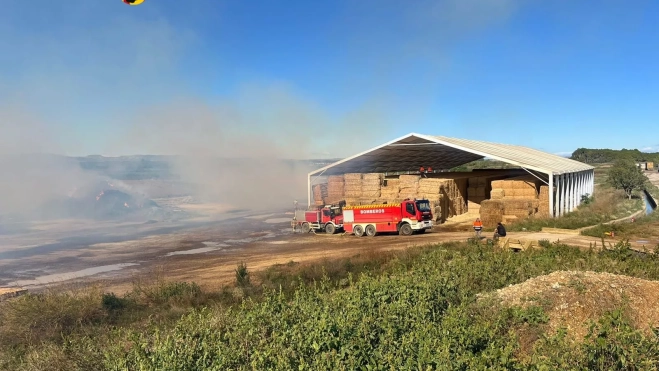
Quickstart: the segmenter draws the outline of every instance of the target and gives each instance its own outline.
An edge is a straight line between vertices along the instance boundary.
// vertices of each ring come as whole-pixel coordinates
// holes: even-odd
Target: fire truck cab
[[[313,230],[316,232],[324,232],[328,234],[333,234],[339,231],[343,230],[343,216],[342,207],[345,205],[341,203],[337,205],[327,205],[320,207],[316,210],[309,211],[305,211],[304,215],[304,219],[301,224],[302,233],[307,233]]]

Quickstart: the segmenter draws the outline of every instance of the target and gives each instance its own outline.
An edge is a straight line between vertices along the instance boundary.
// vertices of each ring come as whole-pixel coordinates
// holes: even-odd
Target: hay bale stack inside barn
[[[431,201],[439,201],[442,195],[442,191],[448,184],[448,180],[444,179],[423,178],[419,180],[419,185],[418,194],[420,198],[425,198]]]
[[[313,196],[315,205],[323,205],[327,202],[328,198],[328,186],[327,182],[322,184],[317,184],[313,186]]]
[[[333,175],[328,177],[327,190],[327,196],[326,203],[332,204],[336,203],[340,201],[345,197],[344,190],[345,184],[343,175]]]
[[[344,175],[344,197],[347,199],[357,199],[361,198],[362,194],[362,173],[349,173]]]
[[[419,185],[420,175],[400,175],[399,180],[400,178],[400,186],[399,199],[412,198],[410,199],[416,198],[419,192]]]
[[[395,203],[399,199],[400,187],[400,179],[396,178],[389,178],[383,180],[383,185],[380,191],[380,197],[383,202],[391,203]]]
[[[381,187],[384,179],[384,175],[379,173],[368,173],[366,174],[362,174],[361,189],[362,194],[361,195],[362,198],[370,200],[373,202],[381,197]]]
[[[540,203],[538,189],[540,185],[539,180],[531,176],[521,176],[508,179],[497,180],[491,181],[491,187],[490,196],[492,200],[500,201],[503,208],[503,213],[501,221],[508,223],[534,216],[538,213]],[[547,213],[548,211],[548,196],[547,198]]]

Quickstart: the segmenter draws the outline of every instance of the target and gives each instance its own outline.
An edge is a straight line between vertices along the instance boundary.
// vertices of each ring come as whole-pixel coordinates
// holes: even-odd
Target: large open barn
[[[508,222],[527,217],[556,217],[573,210],[580,204],[583,195],[592,194],[594,187],[594,168],[586,164],[543,151],[521,146],[411,133],[402,137],[308,173],[308,205],[332,204],[344,200],[349,205],[398,202],[407,198],[426,198],[433,203],[436,221],[442,223],[453,217],[464,214],[480,216],[485,225],[493,225],[500,221]],[[510,169],[477,169],[466,172],[450,172],[454,168],[481,159],[493,159],[512,165]]]

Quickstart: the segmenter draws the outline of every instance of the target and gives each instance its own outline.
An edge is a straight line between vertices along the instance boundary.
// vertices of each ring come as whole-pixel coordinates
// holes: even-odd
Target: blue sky
[[[3,2],[0,27],[0,151],[45,151],[78,155],[93,154],[198,153],[219,154],[261,151],[276,156],[346,156],[410,132],[451,136],[525,145],[556,153],[568,153],[579,147],[659,149],[659,114],[659,1],[425,0],[366,0],[304,1],[146,0],[142,6],[130,7],[117,0],[34,0]]]

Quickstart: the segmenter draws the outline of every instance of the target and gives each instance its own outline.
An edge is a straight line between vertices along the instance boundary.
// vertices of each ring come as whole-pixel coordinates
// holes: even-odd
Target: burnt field
[[[177,255],[177,251],[207,252],[223,247],[240,245],[240,240],[256,238],[251,234],[268,237],[281,234],[287,228],[289,216],[284,214],[293,206],[294,195],[304,189],[305,182],[299,181],[311,169],[325,165],[326,161],[289,161],[269,160],[265,163],[256,160],[214,159],[211,166],[196,168],[175,157],[159,156],[132,156],[111,158],[98,156],[79,157],[47,156],[17,156],[0,158],[3,169],[12,169],[13,175],[0,182],[0,238],[0,286],[41,286],[51,282],[107,274],[129,267],[139,267],[150,260]],[[268,165],[269,170],[281,172],[280,186],[272,173],[244,171],[255,164]]]

